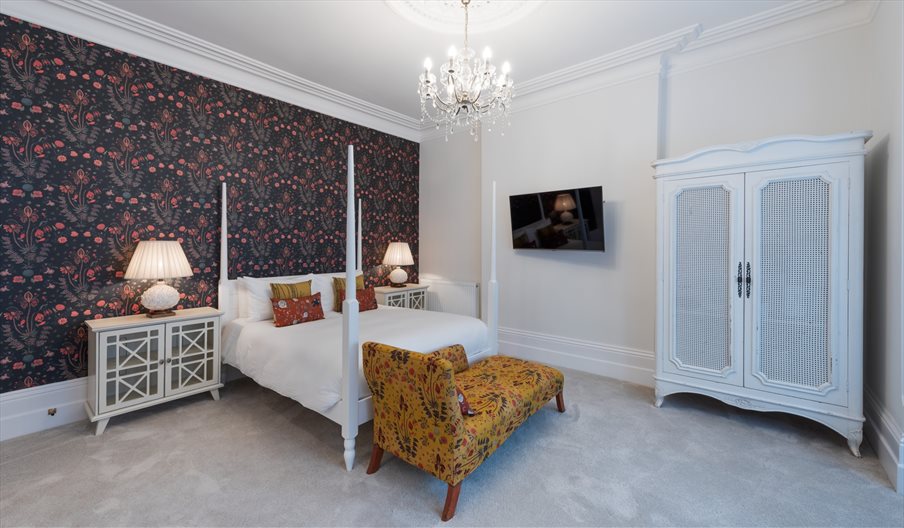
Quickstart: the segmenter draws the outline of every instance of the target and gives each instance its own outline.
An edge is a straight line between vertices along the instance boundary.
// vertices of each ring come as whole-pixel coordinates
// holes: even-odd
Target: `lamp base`
[[[574,221],[574,217],[572,213],[568,211],[565,211],[560,214],[560,220],[561,222],[566,224],[571,223]]]
[[[172,308],[178,304],[179,300],[179,294],[176,289],[160,280],[153,286],[147,289],[143,294],[141,298],[141,302],[142,306],[148,309],[148,317],[162,317],[174,315]]]
[[[400,267],[398,267],[389,274],[389,278],[391,282],[391,286],[396,287],[404,287],[406,282],[408,278],[408,273]]]
[[[158,318],[172,316],[176,315],[175,311],[171,310],[152,310],[146,313],[147,318]]]

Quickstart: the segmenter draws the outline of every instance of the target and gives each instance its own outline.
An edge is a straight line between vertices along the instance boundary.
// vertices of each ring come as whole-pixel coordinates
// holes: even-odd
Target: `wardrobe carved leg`
[[[384,451],[381,447],[374,443],[373,447],[371,459],[368,467],[366,473],[371,474],[375,473],[380,467],[381,462]]]
[[[450,485],[449,484],[444,507],[441,518],[444,522],[449,520],[454,516],[461,488],[461,482],[460,482],[454,486]]]

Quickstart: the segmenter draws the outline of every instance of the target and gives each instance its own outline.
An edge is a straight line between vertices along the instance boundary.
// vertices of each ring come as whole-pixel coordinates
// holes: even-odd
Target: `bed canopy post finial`
[[[342,349],[342,397],[343,413],[342,434],[344,441],[344,460],[348,472],[353,468],[355,455],[355,441],[358,431],[358,412],[359,342],[359,307],[356,295],[356,257],[354,181],[354,154],[353,145],[348,145],[347,193],[346,252],[345,298],[342,304],[343,322]]]
[[[498,343],[498,331],[499,297],[496,271],[497,253],[497,240],[496,225],[497,221],[496,202],[496,181],[492,181],[491,206],[490,270],[488,297],[488,314],[487,319],[490,335],[491,354],[497,354],[499,346]]]

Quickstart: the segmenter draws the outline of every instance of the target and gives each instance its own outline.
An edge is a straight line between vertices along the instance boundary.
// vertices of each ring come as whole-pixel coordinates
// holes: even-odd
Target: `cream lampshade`
[[[555,210],[560,212],[560,218],[563,223],[568,223],[572,222],[574,218],[572,213],[569,211],[576,208],[576,204],[571,194],[569,193],[564,193],[557,195],[554,206]]]
[[[408,277],[407,273],[399,266],[414,265],[414,260],[410,249],[408,243],[402,242],[391,242],[388,247],[383,260],[383,265],[398,266],[390,273],[389,278],[393,286],[398,287],[403,287]]]
[[[141,297],[141,304],[149,310],[148,317],[162,317],[176,314],[171,309],[179,303],[179,292],[174,288],[164,283],[164,279],[192,276],[192,269],[179,242],[174,240],[151,240],[149,241],[140,241],[128,265],[124,278],[128,280],[134,279],[157,280],[157,284],[146,290]]]

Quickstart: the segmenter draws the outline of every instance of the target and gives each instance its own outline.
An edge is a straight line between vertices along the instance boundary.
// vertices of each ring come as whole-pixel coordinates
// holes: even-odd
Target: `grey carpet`
[[[816,424],[795,417],[738,410],[697,395],[670,396],[661,410],[653,407],[650,389],[578,372],[566,371],[567,413],[560,415],[551,403],[531,418],[463,484],[457,515],[447,526],[626,525],[813,526],[904,526],[904,498],[894,493],[872,450],[866,445],[862,460],[850,456],[843,438]],[[356,467],[350,474],[343,470],[339,426],[245,379],[228,384],[219,403],[203,394],[113,419],[103,437],[93,437],[87,424],[75,424],[0,443],[0,525],[139,526],[438,525],[446,485],[389,455],[377,475],[365,475],[372,434],[369,423],[360,429]]]

